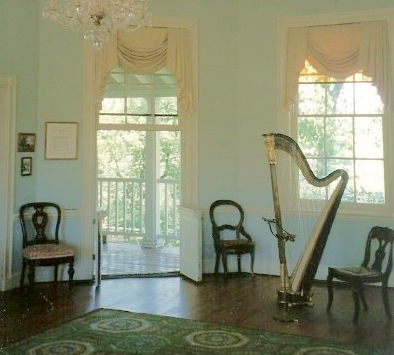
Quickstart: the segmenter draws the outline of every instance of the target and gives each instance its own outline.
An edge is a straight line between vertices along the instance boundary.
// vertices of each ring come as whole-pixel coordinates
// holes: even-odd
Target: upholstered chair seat
[[[38,245],[31,245],[24,248],[22,254],[24,258],[32,260],[37,259],[62,258],[60,257],[70,257],[74,255],[74,251],[72,247],[66,245],[56,244],[40,244]]]

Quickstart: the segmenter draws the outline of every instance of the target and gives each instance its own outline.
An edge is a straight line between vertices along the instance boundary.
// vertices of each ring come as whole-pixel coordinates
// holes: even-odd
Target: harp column
[[[282,220],[281,215],[278,185],[277,179],[276,166],[275,139],[274,135],[264,135],[266,150],[270,166],[270,170],[272,187],[275,218],[277,234],[280,265],[280,282],[281,288],[285,293],[290,287],[288,276],[285,248],[285,238],[283,235]]]

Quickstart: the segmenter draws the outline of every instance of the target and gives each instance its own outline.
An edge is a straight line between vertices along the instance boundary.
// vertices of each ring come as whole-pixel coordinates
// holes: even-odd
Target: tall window
[[[339,80],[319,74],[307,61],[305,67],[300,76],[298,92],[298,103],[296,107],[296,127],[298,138],[298,142],[313,170],[318,177],[324,176],[336,169],[341,168],[347,171],[349,175],[349,181],[342,200],[354,204],[382,204],[386,203],[385,182],[385,168],[383,136],[384,114],[385,108],[370,78],[358,73],[343,80]],[[312,188],[300,175],[298,192],[301,199],[325,199],[329,198],[330,190],[320,191]]]
[[[177,86],[176,78],[166,69],[147,75],[139,75],[129,74],[118,68],[112,71],[107,82],[105,97],[98,119],[97,144],[98,150],[98,205],[107,208],[108,217],[103,223],[103,231],[114,238],[135,241],[151,246],[158,244],[179,244],[179,219],[177,207],[180,203],[180,133],[178,113]]]

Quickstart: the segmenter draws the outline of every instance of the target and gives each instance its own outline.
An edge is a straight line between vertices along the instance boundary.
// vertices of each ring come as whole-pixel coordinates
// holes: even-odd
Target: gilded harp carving
[[[271,134],[264,134],[266,149],[270,166],[275,218],[271,223],[275,225],[276,233],[272,232],[278,238],[278,245],[280,265],[280,275],[281,283],[278,293],[278,302],[287,305],[300,305],[307,304],[311,301],[311,296],[310,292],[313,280],[317,271],[325,246],[345,189],[348,181],[348,176],[347,172],[341,169],[336,170],[322,178],[316,177],[312,171],[303,153],[297,143],[291,138],[282,134],[275,133]],[[325,187],[331,184],[336,185],[330,197],[326,202],[312,229],[310,236],[296,265],[290,277],[288,275],[286,257],[285,242],[288,240],[293,240],[295,236],[283,229],[281,208],[280,204],[276,165],[276,152],[279,150],[283,151],[289,155],[303,175],[308,184],[317,187]]]

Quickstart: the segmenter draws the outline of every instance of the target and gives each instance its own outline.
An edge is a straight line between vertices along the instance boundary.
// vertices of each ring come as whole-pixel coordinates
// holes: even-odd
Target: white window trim
[[[95,76],[94,69],[94,50],[91,45],[85,43],[85,62],[84,115],[82,127],[83,141],[82,151],[83,167],[83,196],[82,200],[83,222],[83,229],[81,245],[81,258],[90,262],[89,273],[94,267],[92,258],[95,234],[95,226],[97,215],[95,199],[97,186],[96,179],[96,126],[94,80]],[[197,208],[198,204],[198,20],[194,18],[189,18],[154,16],[152,20],[153,27],[178,28],[187,28],[190,32],[193,69],[192,73],[193,77],[194,111],[185,119],[180,121],[181,138],[182,159],[181,163],[182,189],[181,193],[182,199],[181,205],[185,207]]]
[[[286,58],[287,36],[288,28],[297,27],[327,25],[368,21],[387,20],[389,28],[391,72],[392,78],[390,92],[390,101],[386,109],[386,113],[383,117],[383,129],[385,172],[385,183],[386,203],[383,207],[376,204],[359,204],[355,210],[354,205],[341,204],[338,214],[342,219],[357,220],[364,218],[372,218],[377,221],[382,220],[394,220],[394,189],[391,188],[391,182],[394,178],[394,144],[390,138],[394,136],[394,125],[391,123],[394,118],[393,106],[394,80],[394,8],[390,9],[322,14],[316,14],[301,16],[283,17],[278,20],[278,56],[279,60],[278,71],[278,103],[278,132],[294,137],[296,136],[296,128],[293,123],[295,112],[283,112],[281,106],[284,98],[285,88]],[[292,196],[292,210],[294,209],[296,197],[295,191],[288,191],[288,196]]]

